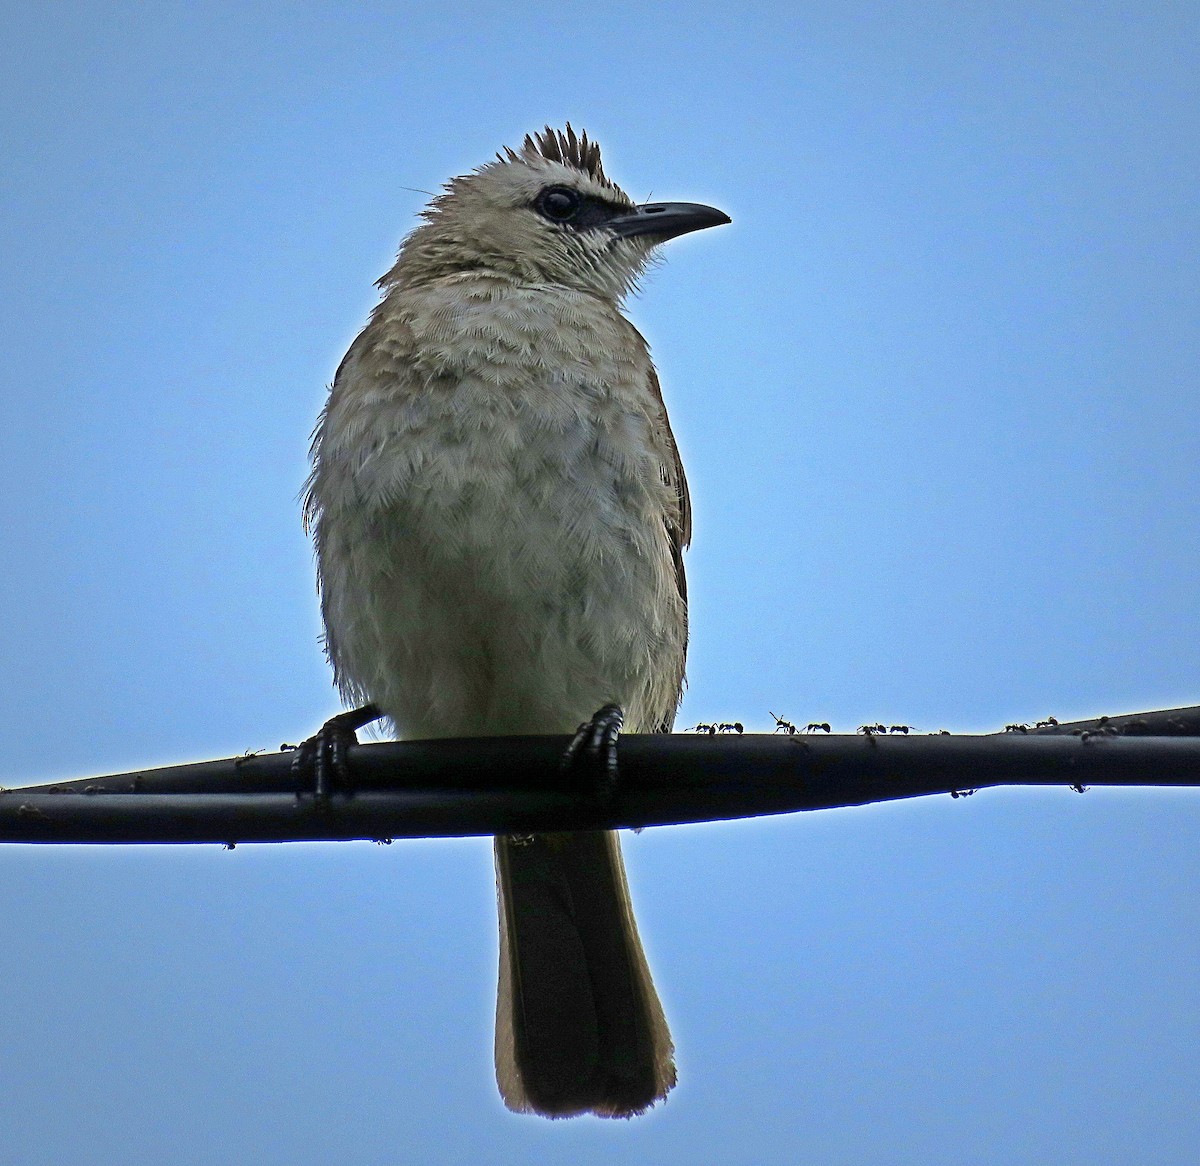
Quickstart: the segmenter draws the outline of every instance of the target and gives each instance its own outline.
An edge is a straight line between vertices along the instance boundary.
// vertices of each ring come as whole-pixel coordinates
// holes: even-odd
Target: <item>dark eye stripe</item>
[[[590,195],[584,195],[565,187],[551,187],[540,192],[532,208],[543,217],[556,225],[579,231],[600,228],[617,216],[628,212],[628,208]]]

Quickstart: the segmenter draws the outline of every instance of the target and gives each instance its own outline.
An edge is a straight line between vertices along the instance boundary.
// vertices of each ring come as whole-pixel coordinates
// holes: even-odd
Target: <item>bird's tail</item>
[[[496,1036],[497,1081],[508,1108],[559,1118],[589,1112],[608,1117],[633,1117],[664,1097],[676,1082],[672,1041],[638,936],[616,832],[596,831],[499,838],[495,840],[500,926],[500,960]]]

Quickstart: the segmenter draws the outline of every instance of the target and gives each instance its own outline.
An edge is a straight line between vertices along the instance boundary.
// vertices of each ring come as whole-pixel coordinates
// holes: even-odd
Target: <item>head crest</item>
[[[526,136],[519,152],[507,147],[496,157],[503,162],[537,162],[543,160],[555,162],[574,168],[606,186],[612,187],[616,185],[604,174],[599,144],[589,140],[585,131],[578,135],[568,122],[564,130],[557,130],[547,125],[540,133]]]

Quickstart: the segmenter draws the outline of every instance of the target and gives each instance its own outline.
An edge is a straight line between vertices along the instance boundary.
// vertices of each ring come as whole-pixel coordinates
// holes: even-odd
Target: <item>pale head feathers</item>
[[[599,145],[568,125],[563,131],[549,127],[525,138],[519,150],[505,148],[495,159],[464,175],[450,179],[420,214],[424,222],[402,242],[396,264],[378,283],[387,292],[469,273],[529,285],[558,286],[620,300],[633,286],[648,262],[654,243],[648,238],[625,239],[603,229],[603,216],[625,213],[635,204],[604,172]],[[553,221],[539,207],[539,201],[551,189],[565,190],[595,208],[596,225],[583,229]]]

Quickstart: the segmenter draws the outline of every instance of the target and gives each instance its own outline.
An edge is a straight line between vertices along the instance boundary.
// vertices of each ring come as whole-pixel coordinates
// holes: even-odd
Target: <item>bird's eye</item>
[[[581,196],[576,192],[566,187],[551,187],[542,192],[537,199],[536,208],[543,216],[555,222],[566,223],[576,216],[581,204]]]

